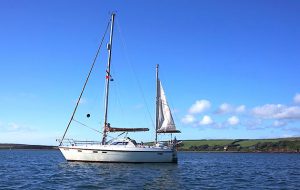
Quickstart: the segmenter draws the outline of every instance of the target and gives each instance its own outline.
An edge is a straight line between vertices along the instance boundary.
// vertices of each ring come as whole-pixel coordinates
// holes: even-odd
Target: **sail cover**
[[[138,132],[149,131],[149,129],[147,128],[115,128],[109,127],[107,131],[112,132]]]
[[[180,133],[180,131],[178,130],[176,130],[175,124],[172,116],[170,108],[168,105],[165,94],[164,90],[160,81],[159,80],[158,95],[158,121],[157,132],[160,133]]]

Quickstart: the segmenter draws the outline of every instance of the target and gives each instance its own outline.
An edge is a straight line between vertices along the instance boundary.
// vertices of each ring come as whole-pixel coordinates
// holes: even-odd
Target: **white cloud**
[[[232,112],[232,108],[233,109],[231,105],[227,103],[224,103],[220,105],[217,111],[217,113],[222,114]]]
[[[298,127],[288,127],[286,128],[285,129],[285,130],[295,132],[299,134],[298,136],[300,136],[300,128]]]
[[[297,93],[294,97],[294,101],[296,104],[300,104],[300,93]]]
[[[272,125],[275,127],[282,127],[286,125],[287,125],[287,123],[281,120],[275,120]]]
[[[253,115],[264,118],[271,118],[276,114],[280,112],[280,110],[282,110],[284,106],[280,104],[275,105],[273,104],[268,104],[261,106],[259,108],[259,106],[252,109],[252,111]]]
[[[185,124],[190,124],[195,122],[196,120],[196,118],[192,115],[188,114],[186,115],[182,118],[181,122]]]
[[[23,125],[18,124],[14,122],[9,122],[11,123],[5,124],[0,123],[0,130],[3,132],[19,132],[30,131],[34,131],[31,128]]]
[[[207,115],[205,115],[205,117],[204,115],[202,119],[199,123],[199,125],[209,125],[213,124],[213,121],[211,117]]]
[[[224,122],[220,123],[214,123],[213,128],[218,129],[226,129],[227,127],[226,123]]]
[[[300,122],[300,105],[268,104],[263,105],[250,108],[246,108],[246,105],[242,104],[236,106],[225,102],[220,105],[214,113],[221,114],[229,115],[229,117],[221,122],[218,122],[218,119],[214,120],[208,115],[204,115],[201,119],[197,118],[197,114],[202,113],[206,111],[211,108],[211,104],[208,100],[202,99],[203,100],[198,100],[192,105],[188,111],[188,114],[184,116],[181,120],[182,123],[187,124],[191,124],[194,126],[210,126],[216,129],[225,129],[230,127],[239,125],[244,127],[249,130],[264,130],[264,129],[277,127],[277,129],[281,128],[287,130],[291,122]],[[300,104],[300,93],[297,93],[294,98],[295,103]],[[215,117],[219,117],[216,114]],[[240,115],[243,119],[241,120]]]
[[[207,100],[197,100],[191,107],[189,110],[189,113],[192,114],[202,113],[203,112],[211,107],[211,103]]]
[[[280,138],[285,138],[298,137],[296,135],[292,134],[284,134],[279,137]]]
[[[22,128],[21,126],[15,123],[9,123],[8,126],[8,130],[16,131]]]
[[[247,129],[250,130],[264,129],[263,124],[263,120],[261,119],[256,118],[254,119],[255,118],[251,118],[247,120],[242,123],[241,124],[245,126],[246,126]]]
[[[216,113],[221,114],[235,113],[238,114],[245,112],[246,108],[246,106],[245,105],[241,105],[236,107],[227,103],[222,103],[224,104],[221,104],[216,112]]]
[[[233,116],[229,118],[228,117],[227,123],[228,121],[228,124],[233,126],[234,125],[240,124],[238,123],[240,122],[238,117],[234,116]]]
[[[300,119],[300,107],[298,106],[290,106],[290,107],[280,104],[267,104],[262,106],[253,108],[252,110],[252,114],[257,117],[259,117],[267,119]]]
[[[274,114],[274,118],[279,119],[300,119],[300,107],[296,106],[291,106],[293,107],[286,107],[280,112],[275,115]]]
[[[241,105],[239,106],[234,110],[238,113],[242,113],[245,112],[246,108],[246,106],[245,105]]]

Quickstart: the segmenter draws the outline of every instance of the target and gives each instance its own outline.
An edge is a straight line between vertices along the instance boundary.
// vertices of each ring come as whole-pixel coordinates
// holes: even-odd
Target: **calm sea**
[[[179,152],[179,164],[130,164],[70,163],[66,162],[59,151],[29,150],[0,150],[0,189],[300,189],[300,154],[256,153],[188,153]]]

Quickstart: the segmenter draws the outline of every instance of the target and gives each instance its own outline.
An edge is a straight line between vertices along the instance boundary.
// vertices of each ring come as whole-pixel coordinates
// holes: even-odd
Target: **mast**
[[[157,135],[158,125],[159,119],[158,121],[159,113],[159,81],[158,74],[159,70],[159,66],[157,63],[156,68],[156,119],[155,134],[155,145],[157,142]]]
[[[108,52],[108,61],[106,73],[106,88],[105,93],[106,91],[105,106],[104,123],[103,132],[102,145],[106,144],[107,130],[108,124],[107,120],[108,112],[108,102],[109,92],[110,76],[111,78],[110,71],[111,62],[112,46],[113,33],[114,25],[114,21],[115,13],[112,13],[111,18],[111,25],[110,38],[109,42],[107,46]]]

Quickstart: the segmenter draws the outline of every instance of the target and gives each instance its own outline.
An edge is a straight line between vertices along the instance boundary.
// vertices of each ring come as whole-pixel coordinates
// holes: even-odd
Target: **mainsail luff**
[[[157,142],[157,136],[158,124],[159,120],[158,122],[159,112],[159,93],[160,95],[159,90],[159,83],[158,74],[159,66],[157,63],[156,68],[156,118],[155,133],[155,145]]]

